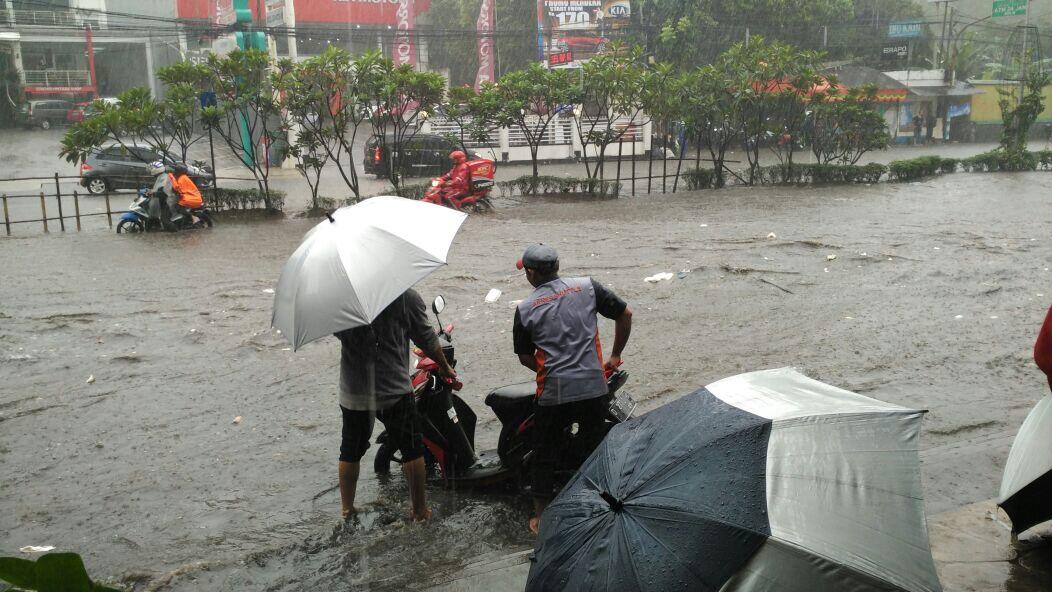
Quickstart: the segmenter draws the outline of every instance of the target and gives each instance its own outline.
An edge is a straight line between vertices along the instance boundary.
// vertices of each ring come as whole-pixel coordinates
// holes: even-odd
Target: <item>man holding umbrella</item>
[[[335,334],[342,341],[340,394],[343,422],[339,477],[343,515],[353,514],[360,459],[368,447],[375,417],[384,422],[392,444],[401,450],[415,520],[426,520],[430,514],[425,501],[425,468],[422,456],[422,439],[411,393],[408,346],[410,339],[437,363],[445,376],[456,376],[440,349],[436,334],[428,324],[425,306],[412,287],[446,262],[451,243],[467,215],[444,207],[391,196],[380,196],[337,210],[309,231],[285,264],[275,290],[272,325],[286,337],[296,351],[309,342]]]
[[[589,452],[601,442],[607,384],[603,369],[612,370],[620,365],[620,357],[630,335],[632,314],[626,303],[610,290],[588,277],[560,278],[558,254],[554,248],[540,243],[529,246],[517,264],[535,290],[517,306],[513,324],[514,349],[522,365],[536,372],[538,405],[535,415],[535,434],[532,490],[536,515],[530,522],[531,531],[538,533],[540,517],[552,496],[555,465],[559,454],[560,436],[571,424],[578,423],[578,435],[589,444]],[[597,314],[615,320],[615,336],[611,355],[604,363],[599,342]]]
[[[425,497],[426,469],[423,457],[424,450],[418,417],[413,399],[408,356],[410,340],[439,365],[440,374],[448,378],[457,376],[444,355],[435,332],[428,322],[425,304],[417,292],[410,288],[384,309],[371,324],[340,331],[334,335],[342,342],[339,395],[343,420],[339,462],[339,484],[344,519],[353,514],[360,460],[369,446],[375,418],[384,423],[391,444],[400,451],[411,502],[411,519],[418,521],[430,519]]]

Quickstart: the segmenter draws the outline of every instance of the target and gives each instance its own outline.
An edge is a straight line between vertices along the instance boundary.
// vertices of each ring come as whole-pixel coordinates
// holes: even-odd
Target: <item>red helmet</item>
[[[450,153],[449,157],[453,162],[458,164],[466,161],[466,155],[463,151],[457,150]]]

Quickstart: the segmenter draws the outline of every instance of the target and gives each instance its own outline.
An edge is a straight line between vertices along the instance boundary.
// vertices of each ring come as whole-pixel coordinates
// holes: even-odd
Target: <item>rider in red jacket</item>
[[[446,182],[445,187],[447,196],[458,198],[462,198],[468,195],[471,190],[471,175],[470,168],[467,164],[467,159],[466,155],[463,151],[457,150],[449,153],[449,158],[453,161],[454,165],[450,171],[441,177]]]

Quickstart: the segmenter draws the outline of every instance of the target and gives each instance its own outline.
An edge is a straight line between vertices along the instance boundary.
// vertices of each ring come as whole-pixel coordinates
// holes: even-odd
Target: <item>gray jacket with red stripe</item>
[[[602,368],[602,356],[597,323],[597,288],[609,297],[617,298],[587,277],[574,278],[558,278],[536,288],[532,294],[518,304],[515,327],[515,349],[518,354],[533,354],[537,361],[537,389],[540,405],[554,405],[593,398],[607,393],[607,387]]]

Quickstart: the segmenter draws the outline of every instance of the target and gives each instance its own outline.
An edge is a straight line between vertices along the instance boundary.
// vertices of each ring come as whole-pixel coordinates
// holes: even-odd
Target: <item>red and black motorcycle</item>
[[[414,395],[420,417],[430,478],[452,486],[482,486],[513,479],[519,486],[529,482],[533,450],[534,415],[537,407],[536,384],[532,381],[504,386],[490,391],[484,399],[502,425],[497,449],[479,452],[474,450],[474,436],[477,416],[458,394],[463,385],[458,381],[444,380],[438,373],[438,365],[417,350],[419,360],[412,376]],[[628,393],[618,392],[628,378],[626,370],[606,371],[608,408],[604,419],[605,431],[629,418],[636,404]],[[569,479],[586,458],[596,443],[581,442],[572,428],[564,432],[561,448],[567,451],[556,471],[556,481],[562,483]],[[400,462],[384,431],[376,441],[381,445],[373,462],[376,473],[389,473],[391,462]],[[451,365],[455,365],[454,349],[451,341],[452,325],[447,325],[438,332],[443,351]],[[440,296],[435,299],[432,308],[437,317],[445,307],[444,299]]]
[[[493,160],[481,159],[467,161],[471,176],[471,190],[465,195],[460,195],[448,186],[448,182],[442,177],[432,179],[431,186],[424,195],[422,201],[439,205],[443,205],[458,210],[469,209],[476,212],[488,211],[493,208],[488,196],[494,185],[495,166]]]

